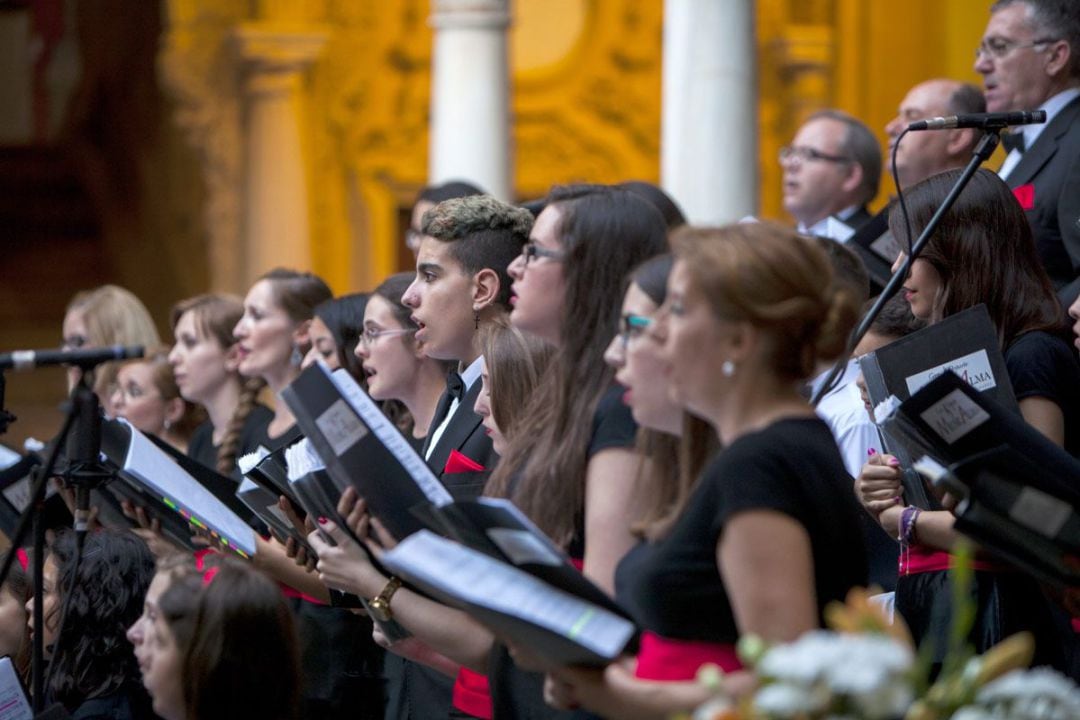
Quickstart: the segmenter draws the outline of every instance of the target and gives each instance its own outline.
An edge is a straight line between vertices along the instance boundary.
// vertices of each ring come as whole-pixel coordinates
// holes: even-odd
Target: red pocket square
[[[450,474],[466,472],[474,472],[486,470],[483,466],[455,449],[451,451],[444,468],[443,474]]]
[[[1030,210],[1034,208],[1035,200],[1034,184],[1027,184],[1014,188],[1012,192],[1024,210]]]

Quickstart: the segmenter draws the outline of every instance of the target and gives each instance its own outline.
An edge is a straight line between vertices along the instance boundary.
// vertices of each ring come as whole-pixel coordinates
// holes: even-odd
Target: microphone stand
[[[0,435],[6,434],[9,425],[17,420],[16,416],[5,409],[5,401],[6,379],[2,370],[0,370]]]
[[[912,247],[910,253],[901,267],[891,278],[873,305],[850,335],[846,349],[830,370],[824,381],[812,397],[811,404],[816,407],[824,396],[830,392],[847,365],[855,349],[885,305],[898,291],[909,274],[912,264],[922,251],[932,236],[944,215],[948,212],[981,164],[988,160],[1000,142],[1000,138],[997,132],[986,132],[973,152],[973,156],[941,205],[930,220]]]
[[[65,476],[76,486],[77,506],[75,513],[76,549],[75,573],[76,577],[88,524],[90,489],[112,476],[99,463],[102,419],[98,399],[88,383],[85,367],[66,404],[66,414],[62,429],[51,447],[45,464],[36,469],[30,495],[31,500],[21,516],[0,570],[0,586],[6,581],[18,549],[22,546],[31,523],[33,523],[33,620],[35,629],[32,648],[32,704],[35,715],[44,709],[45,691],[43,576],[45,533],[43,514],[47,482],[53,475],[61,449],[67,440],[69,469]],[[73,588],[68,588],[65,600],[71,597]],[[72,435],[72,428],[77,424],[80,428]],[[66,603],[61,618],[66,614]]]

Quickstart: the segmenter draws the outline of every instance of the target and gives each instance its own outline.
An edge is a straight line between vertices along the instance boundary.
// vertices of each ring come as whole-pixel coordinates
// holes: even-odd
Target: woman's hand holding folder
[[[326,518],[319,518],[318,530],[308,536],[309,543],[315,551],[319,559],[316,565],[320,580],[328,587],[352,593],[361,597],[373,597],[385,586],[387,579],[371,563],[368,552],[332,521]],[[331,545],[323,536],[330,538],[335,544]]]

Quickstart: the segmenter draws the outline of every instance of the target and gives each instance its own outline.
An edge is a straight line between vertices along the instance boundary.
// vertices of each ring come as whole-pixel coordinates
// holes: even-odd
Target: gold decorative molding
[[[516,146],[516,185],[520,196],[535,197],[544,194],[553,183],[570,181],[615,182],[628,179],[656,180],[659,176],[660,90],[662,63],[662,3],[651,0],[600,0],[588,6],[581,36],[570,52],[559,62],[538,71],[514,74],[514,138]]]

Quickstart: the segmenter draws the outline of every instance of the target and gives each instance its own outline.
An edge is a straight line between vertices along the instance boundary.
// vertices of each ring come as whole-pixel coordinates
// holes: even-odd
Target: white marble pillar
[[[248,282],[277,265],[307,271],[311,266],[308,185],[301,138],[301,91],[304,72],[320,53],[327,37],[325,32],[278,28],[269,24],[252,23],[239,28],[234,35],[244,64],[244,136],[245,142],[243,220],[244,273]]]
[[[677,200],[691,223],[711,225],[732,222],[758,211],[758,150],[756,72],[756,48],[753,0],[666,0],[664,10],[661,165],[661,184]]]
[[[430,126],[429,183],[437,183],[457,179],[472,181],[501,200],[512,200],[511,154],[507,31],[510,20],[508,0],[432,0],[431,24],[434,29]]]

